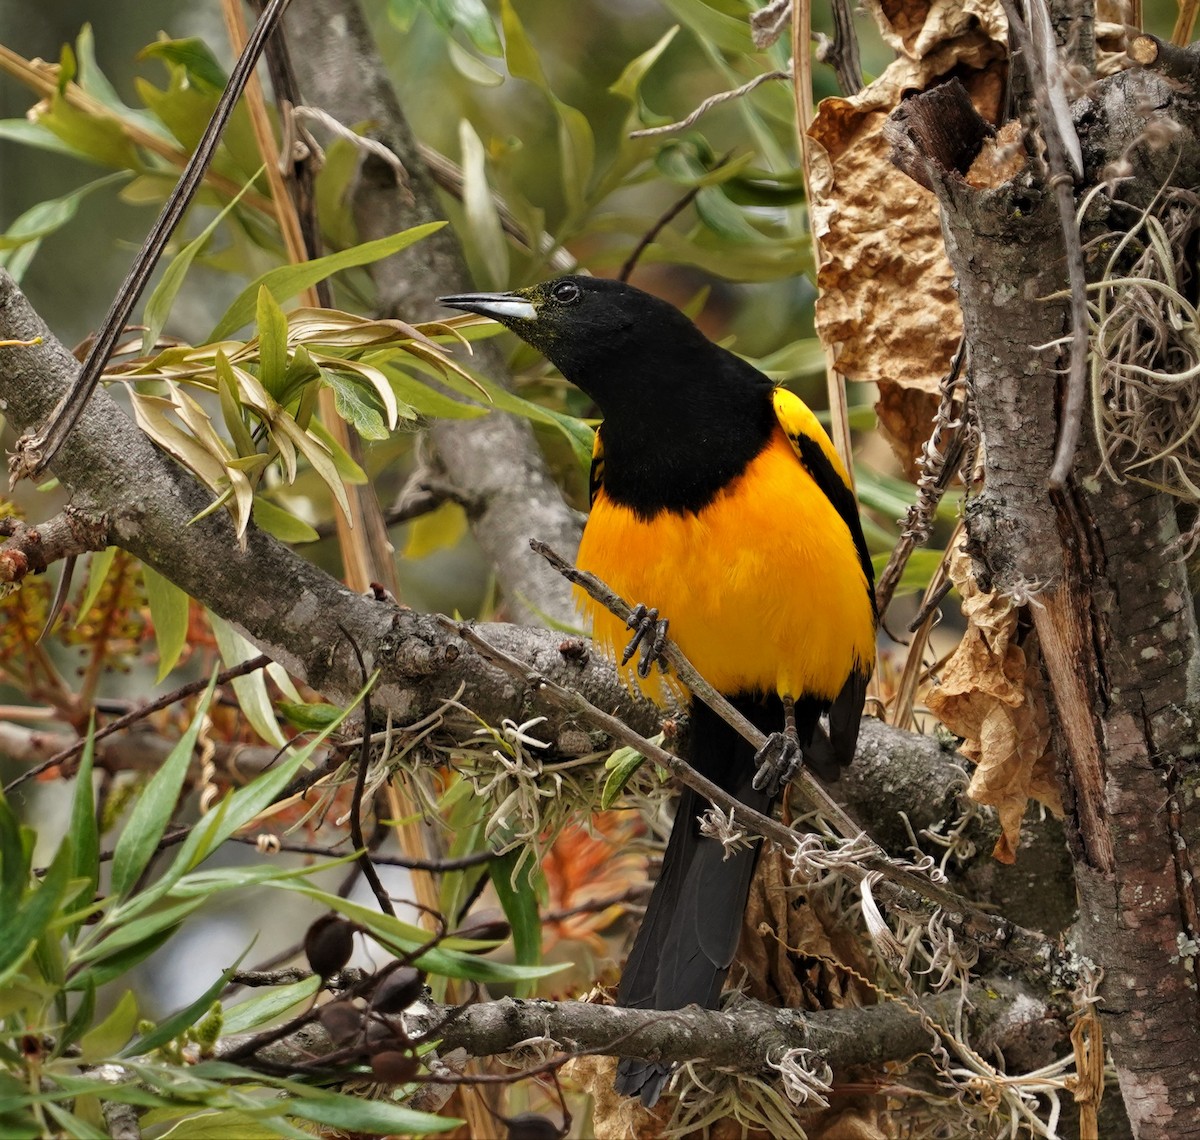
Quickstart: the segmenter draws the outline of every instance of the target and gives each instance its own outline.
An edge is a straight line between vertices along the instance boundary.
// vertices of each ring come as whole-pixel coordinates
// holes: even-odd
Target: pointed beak
[[[439,297],[438,301],[443,305],[494,319],[505,324],[512,320],[537,320],[537,312],[532,303],[526,298],[516,293],[471,293]]]

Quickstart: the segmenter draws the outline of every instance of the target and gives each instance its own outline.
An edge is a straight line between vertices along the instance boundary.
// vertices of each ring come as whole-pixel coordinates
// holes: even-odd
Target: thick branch
[[[910,1058],[928,1051],[934,1041],[929,1022],[953,1027],[960,996],[957,991],[924,997],[915,1008],[893,1000],[872,1006],[807,1012],[780,1009],[746,998],[719,1012],[693,1006],[669,1013],[569,1001],[503,999],[471,1005],[437,1032],[442,1052],[461,1048],[474,1058],[505,1053],[524,1042],[549,1039],[565,1052],[591,1052],[617,1056],[648,1057],[674,1063],[697,1060],[728,1071],[769,1075],[770,1065],[790,1049],[812,1049],[836,1071]],[[1053,1047],[1066,1034],[1061,1012],[1011,981],[998,979],[970,989],[967,1004],[970,1039],[985,1050],[1019,1050],[1023,1063],[1050,1061]],[[259,1054],[274,1065],[294,1065],[326,1051],[308,1030],[300,1042],[285,1038]],[[216,1050],[219,1058],[243,1048],[248,1037],[223,1040]],[[435,1006],[419,1018],[420,1024],[437,1024],[448,1010]]]

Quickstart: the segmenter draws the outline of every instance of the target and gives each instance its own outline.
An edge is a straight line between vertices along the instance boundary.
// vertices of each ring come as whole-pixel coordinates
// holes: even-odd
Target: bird
[[[671,303],[618,280],[574,274],[507,292],[467,293],[438,298],[445,306],[494,319],[536,349],[597,405],[601,414],[591,465],[591,505],[576,562],[636,606],[632,640],[629,627],[584,594],[579,598],[598,648],[617,659],[625,682],[666,705],[679,684],[650,665],[667,634],[702,676],[769,738],[758,751],[698,699],[690,699],[684,756],[694,768],[748,807],[767,813],[800,761],[831,782],[853,757],[875,652],[874,576],[849,475],[818,419],[802,400],[733,352],[713,342]],[[618,985],[618,1005],[648,1009],[715,1008],[737,948],[759,845],[730,852],[718,839],[700,834],[705,798],[685,786],[680,794],[662,868]],[[615,1088],[652,1108],[670,1078],[672,1067],[654,1059],[622,1058]]]

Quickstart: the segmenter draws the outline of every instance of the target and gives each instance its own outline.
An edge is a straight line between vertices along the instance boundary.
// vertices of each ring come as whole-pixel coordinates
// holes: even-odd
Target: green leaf
[[[548,976],[567,968],[567,964],[532,966],[511,965],[488,960],[456,948],[463,945],[479,948],[479,944],[462,939],[446,939],[438,946],[425,952],[415,963],[432,974],[487,983],[511,983]],[[287,880],[267,884],[273,887],[302,893],[324,906],[343,914],[366,929],[376,940],[398,954],[406,954],[428,941],[428,932],[373,909],[327,893],[304,880]]]
[[[638,56],[626,66],[619,77],[608,89],[610,93],[635,103],[638,98],[642,81],[672,41],[679,30],[679,25],[675,25],[668,30],[657,42],[654,46]]]
[[[411,26],[413,15],[418,7],[428,12],[440,28],[452,36],[462,32],[477,49],[496,58],[502,54],[502,47],[491,15],[482,0],[388,0],[389,13],[397,26],[406,31]]]
[[[234,964],[224,971],[212,986],[191,1003],[159,1024],[147,1034],[132,1041],[122,1050],[119,1056],[126,1057],[145,1054],[171,1041],[193,1025],[208,1011],[224,989],[249,950],[248,946]]]
[[[75,1043],[91,1024],[94,1018],[96,1005],[94,986],[89,985],[84,989],[75,1011],[55,1042],[54,1056],[61,1056],[64,1050]]]
[[[486,289],[501,289],[507,284],[509,273],[509,253],[497,206],[487,179],[486,158],[483,145],[469,121],[464,118],[459,122],[459,136],[463,177],[463,204],[471,239],[468,244],[475,256],[480,274],[479,284]]]
[[[645,757],[634,749],[629,747],[623,747],[614,751],[605,763],[605,767],[608,772],[602,792],[600,805],[602,810],[609,810],[620,796],[631,777],[645,761]]]
[[[453,418],[464,419],[475,418],[487,414],[490,409],[482,407],[477,403],[455,400],[397,367],[385,363],[383,358],[396,359],[390,354],[380,354],[365,358],[384,372],[397,397],[421,415],[437,418]]]
[[[178,926],[169,926],[119,951],[98,959],[96,963],[88,966],[71,976],[66,987],[68,991],[79,991],[91,986],[99,988],[116,979],[123,978],[134,968],[168,942],[178,930]]]
[[[504,57],[510,73],[516,78],[532,83],[545,93],[550,94],[550,88],[539,59],[510,0],[501,0],[501,19],[504,36]]]
[[[137,59],[159,58],[183,68],[190,79],[208,87],[218,93],[225,87],[228,77],[225,71],[209,47],[202,39],[191,37],[178,39],[161,39],[143,48],[138,54]]]
[[[0,119],[0,139],[4,139],[53,153],[77,157],[77,151],[39,123],[23,119]]]
[[[755,50],[750,32],[749,23],[745,16],[735,17],[720,11],[704,0],[663,0],[665,7],[672,12],[682,25],[699,38],[709,41],[723,51],[741,56],[754,54]]]
[[[42,880],[31,888],[18,908],[4,911],[3,937],[0,941],[0,985],[6,982],[26,960],[47,928],[59,912],[70,881],[74,859],[72,842],[69,836],[63,839],[50,866]]]
[[[260,528],[281,541],[292,544],[296,544],[317,541],[320,537],[319,532],[307,522],[285,509],[261,496],[256,496],[253,505],[253,519]]]
[[[218,349],[213,360],[223,420],[239,457],[246,458],[257,454],[258,450],[243,414],[238,378],[223,349]]]
[[[109,1059],[131,1039],[136,1029],[139,1014],[136,999],[132,991],[126,990],[111,1013],[98,1025],[83,1036],[80,1043],[82,1061],[86,1064],[95,1064]]]
[[[286,1111],[288,1115],[350,1133],[364,1132],[391,1135],[420,1135],[448,1131],[460,1126],[465,1122],[453,1118],[436,1116],[379,1100],[368,1100],[354,1096],[305,1090],[304,1095],[287,1101]]]
[[[94,895],[98,885],[99,859],[99,836],[92,779],[95,746],[94,715],[88,731],[76,778],[68,833],[74,839],[74,854],[71,872],[72,879],[86,881],[88,902]],[[71,932],[72,937],[79,930],[77,925]]]
[[[313,977],[287,985],[272,987],[265,991],[224,1010],[222,1032],[227,1035],[245,1032],[280,1018],[295,1006],[308,1000],[322,988],[321,978]]]
[[[350,375],[327,369],[322,371],[323,382],[333,391],[336,411],[345,421],[353,426],[363,438],[370,440],[384,440],[390,436],[378,399],[371,388],[354,380]]]
[[[167,267],[145,306],[143,321],[146,326],[142,340],[142,354],[148,356],[161,333],[188,271],[198,255],[206,245],[222,221],[230,214],[253,183],[251,178],[243,187],[202,231],[198,236],[186,245]]]
[[[152,620],[159,661],[156,682],[160,682],[174,669],[186,645],[190,605],[188,594],[147,564],[142,563],[142,575]]]
[[[68,224],[76,216],[80,203],[94,191],[115,183],[126,181],[129,177],[126,172],[117,172],[99,178],[60,197],[39,202],[16,218],[6,232],[0,235],[0,251],[11,250],[30,242],[41,239]]]
[[[261,671],[234,679],[231,683],[239,705],[253,728],[262,739],[280,748],[286,741],[277,723],[264,676]],[[258,655],[258,651],[230,625],[211,611],[207,611],[210,624],[224,665],[228,668],[242,663]]]
[[[210,1111],[194,1111],[165,1132],[158,1134],[159,1140],[230,1140],[235,1137],[239,1140],[278,1140],[282,1133],[277,1125],[234,1109],[219,1109]]]
[[[277,709],[293,727],[305,732],[322,730],[334,723],[344,714],[340,708],[330,704],[317,702],[313,703],[282,701],[277,704]]]
[[[73,107],[62,94],[57,93],[51,98],[49,110],[40,110],[38,122],[63,142],[77,158],[81,157],[118,170],[140,171],[142,167],[136,149],[126,134],[120,122],[115,119],[97,117],[88,112]]]
[[[111,893],[119,898],[125,898],[133,888],[149,863],[175,810],[196,742],[215,688],[216,670],[200,700],[190,725],[139,797],[115,848],[112,868]]]
[[[259,378],[263,385],[274,398],[281,399],[284,389],[288,362],[287,341],[288,326],[287,318],[267,287],[263,285],[259,289],[256,299],[256,321],[259,346]]]
[[[228,308],[209,337],[209,343],[223,340],[248,323],[253,318],[259,289],[265,286],[277,302],[288,299],[338,271],[371,263],[398,252],[442,228],[447,223],[439,221],[421,225],[298,265],[281,266],[266,272],[247,286]]]
[[[117,547],[108,547],[103,550],[92,553],[90,557],[87,587],[83,597],[79,604],[75,621],[76,627],[88,615],[94,605],[117,552]]]
[[[541,924],[537,890],[534,879],[537,866],[533,860],[526,859],[524,865],[519,867],[524,851],[515,849],[499,856],[488,864],[489,875],[505,915],[511,927],[516,963],[525,966],[535,966],[541,963]],[[530,996],[533,991],[532,981],[522,981],[515,984],[514,991],[517,998]]]

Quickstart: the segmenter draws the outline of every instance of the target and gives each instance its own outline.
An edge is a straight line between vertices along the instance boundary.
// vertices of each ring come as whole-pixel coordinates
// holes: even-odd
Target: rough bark
[[[445,473],[467,506],[472,530],[504,587],[508,612],[517,621],[539,624],[548,616],[567,623],[578,620],[568,585],[528,549],[529,538],[540,538],[567,556],[574,556],[582,527],[551,477],[528,422],[502,413],[478,419],[437,421],[428,428]],[[419,150],[356,0],[313,0],[292,6],[285,24],[290,38],[304,49],[291,52],[305,99],[348,126],[371,123],[373,134],[400,158],[408,174],[406,187],[397,187],[392,169],[377,157],[364,160],[352,199],[361,240],[370,240],[445,216]],[[381,314],[410,320],[431,318],[437,309],[435,297],[473,288],[455,236],[446,228],[413,248],[372,266]],[[497,383],[510,384],[505,360],[494,342],[478,342],[471,364]]]
[[[1100,1009],[1134,1134],[1142,1138],[1200,1136],[1200,1015],[1194,947],[1197,906],[1191,851],[1196,845],[1197,809],[1184,784],[1194,764],[1200,648],[1185,568],[1171,549],[1178,532],[1173,498],[1135,483],[1116,485],[1098,478],[1095,446],[1081,448],[1072,482],[1061,496],[1047,492],[1047,479],[1058,431],[1062,358],[1052,346],[1068,329],[1066,300],[1051,299],[1065,288],[1065,248],[1045,175],[1034,163],[1013,181],[992,188],[973,188],[929,121],[947,89],[909,102],[897,118],[898,164],[933,188],[941,204],[947,251],[956,270],[972,364],[969,377],[985,448],[985,490],[967,506],[968,535],[978,570],[995,588],[1029,604],[1049,683],[1070,811],[1068,823],[1081,906],[1075,944],[1104,969]],[[1195,97],[1145,72],[1126,72],[1100,84],[1073,109],[1088,169],[1079,195],[1102,180],[1110,162],[1128,160],[1143,204],[1165,183],[1194,187],[1200,174]],[[1153,146],[1150,124],[1166,115],[1173,121],[1171,146]]]

